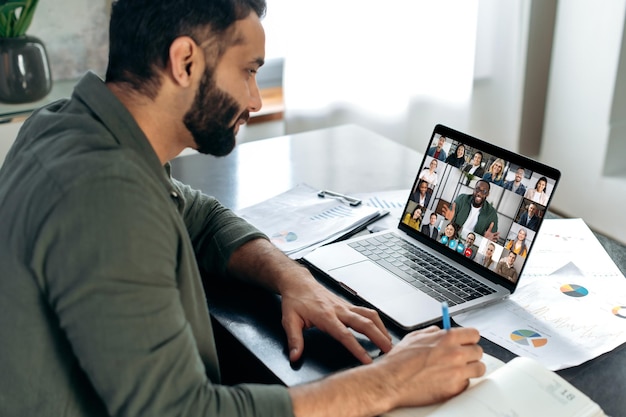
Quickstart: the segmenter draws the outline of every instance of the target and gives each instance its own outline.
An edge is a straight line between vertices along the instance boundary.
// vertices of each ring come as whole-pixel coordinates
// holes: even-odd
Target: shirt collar
[[[139,153],[148,166],[166,187],[169,193],[175,190],[170,180],[169,172],[163,166],[147,138],[128,110],[106,86],[102,79],[92,72],[87,72],[79,81],[74,89],[73,97],[83,102],[110,132],[115,141],[123,147],[128,147]]]

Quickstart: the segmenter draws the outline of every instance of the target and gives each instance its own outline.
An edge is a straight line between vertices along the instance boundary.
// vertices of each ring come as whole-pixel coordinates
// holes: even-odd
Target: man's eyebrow
[[[255,64],[259,67],[263,66],[265,62],[263,58],[259,57],[257,57],[257,58],[250,61],[251,64]]]

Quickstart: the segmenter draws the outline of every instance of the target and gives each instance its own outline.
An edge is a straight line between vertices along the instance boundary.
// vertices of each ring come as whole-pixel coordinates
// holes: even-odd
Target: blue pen
[[[449,308],[447,302],[445,302],[445,301],[441,303],[442,309],[442,313],[443,329],[445,330],[449,330],[451,326],[450,327],[450,323]]]

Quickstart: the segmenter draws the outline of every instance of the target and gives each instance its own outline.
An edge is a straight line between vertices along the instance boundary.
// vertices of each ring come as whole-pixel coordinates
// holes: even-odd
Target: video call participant
[[[528,247],[526,241],[527,232],[524,228],[520,228],[517,234],[516,239],[511,239],[506,243],[505,248],[523,257],[526,257],[528,251]]]
[[[454,152],[453,152],[446,158],[445,163],[446,163],[456,168],[460,168],[466,163],[465,158],[465,147],[463,144],[459,144]]]
[[[480,253],[480,252],[476,255],[475,262],[491,270],[495,269],[497,262],[493,259],[493,255],[495,251],[496,247],[493,242],[489,242],[485,249],[485,253]]]
[[[429,188],[434,189],[438,182],[438,176],[436,170],[438,165],[438,161],[436,159],[432,159],[429,164],[429,169],[424,168],[420,174],[419,179],[427,183]]]
[[[468,258],[473,260],[476,256],[477,251],[474,245],[476,238],[475,234],[473,232],[469,232],[466,237],[465,244],[464,255]]]
[[[446,138],[444,136],[440,136],[437,145],[430,148],[427,152],[427,156],[429,156],[441,161],[445,161],[446,157],[446,151],[442,148],[444,147]]]
[[[417,185],[412,195],[411,200],[417,203],[423,207],[428,207],[432,194],[432,190],[429,189],[427,181],[420,180]]]
[[[530,203],[528,206],[527,211],[521,214],[518,223],[527,228],[534,231],[538,230],[540,219],[537,214],[538,214],[538,209],[535,203]]]
[[[402,223],[406,224],[416,230],[420,230],[420,226],[422,218],[423,211],[423,207],[418,205],[411,213],[406,213]]]
[[[507,181],[504,185],[504,189],[514,192],[516,194],[523,196],[526,191],[526,187],[522,184],[522,180],[525,176],[525,169],[520,167],[515,171],[515,177],[513,181]]]
[[[517,280],[518,276],[518,272],[514,267],[514,263],[517,257],[517,254],[513,252],[509,252],[507,257],[499,261],[496,267],[495,272],[513,282]]]
[[[503,159],[497,158],[491,165],[487,173],[483,175],[483,179],[492,183],[499,186],[504,186],[504,167],[505,163]]]
[[[465,165],[465,167],[461,170],[467,173],[481,178],[484,174],[484,169],[481,165],[483,157],[483,155],[480,151],[476,151],[473,156],[469,163]]]
[[[547,184],[547,177],[540,177],[536,183],[535,188],[526,190],[524,197],[529,199],[541,205],[545,206],[548,201],[548,195],[546,194]]]
[[[490,190],[490,183],[484,180],[479,180],[476,185],[472,194],[459,194],[450,207],[443,205],[443,214],[445,218],[461,226],[463,230],[462,235],[471,231],[483,236],[487,239],[493,241],[497,241],[499,237],[497,212],[493,206],[487,200]]]
[[[429,223],[427,224],[422,225],[421,231],[428,236],[433,239],[437,239],[439,232],[436,226],[437,218],[437,214],[433,212],[431,214],[429,218]]]
[[[452,222],[449,222],[446,226],[440,240],[442,244],[446,245],[452,249],[456,249],[457,245],[458,233],[458,226]]]

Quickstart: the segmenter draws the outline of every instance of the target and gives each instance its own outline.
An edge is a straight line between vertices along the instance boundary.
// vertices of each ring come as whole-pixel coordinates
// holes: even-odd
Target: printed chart
[[[318,190],[306,184],[301,184],[283,193],[255,205],[240,210],[236,213],[244,218],[268,236],[276,246],[289,256],[295,258],[302,257],[304,253],[360,227],[381,214],[378,209],[364,204],[354,207],[334,199],[322,198],[318,197]]]
[[[545,346],[548,342],[548,339],[544,337],[540,334],[532,330],[520,329],[521,330],[516,330],[511,333],[510,338],[516,343],[525,346],[531,346],[537,348]]]
[[[626,318],[626,306],[617,306],[612,309],[612,313],[617,317],[622,318]]]
[[[561,285],[560,289],[562,293],[568,296],[577,298],[580,297],[584,297],[588,295],[589,291],[584,287],[579,285],[573,284],[566,284],[562,286]]]
[[[298,237],[296,233],[294,232],[283,231],[276,233],[271,236],[271,241],[278,246],[279,246],[286,243],[293,242],[297,241]]]

